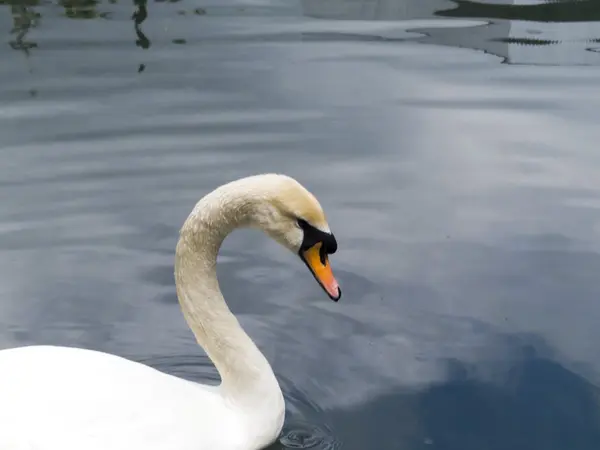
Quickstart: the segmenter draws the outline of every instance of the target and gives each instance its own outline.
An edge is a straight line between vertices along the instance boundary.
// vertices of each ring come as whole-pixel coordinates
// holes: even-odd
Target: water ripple
[[[341,442],[337,441],[331,434],[331,430],[325,427],[320,427],[310,423],[292,420],[284,426],[280,441],[284,448],[297,449],[308,449],[331,450],[337,449],[341,447]]]

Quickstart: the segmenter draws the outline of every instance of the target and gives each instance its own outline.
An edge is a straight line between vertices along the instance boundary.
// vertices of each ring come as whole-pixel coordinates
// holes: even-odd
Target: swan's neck
[[[224,191],[216,191],[202,199],[184,224],[176,250],[175,275],[178,297],[186,320],[196,338],[216,367],[221,377],[221,390],[228,400],[240,406],[253,408],[270,403],[268,407],[274,408],[273,402],[278,402],[278,407],[283,408],[283,399],[279,385],[267,360],[241,326],[226,304],[218,284],[216,270],[217,254],[223,240],[233,229],[247,224],[246,216],[250,201],[239,195],[224,195]]]

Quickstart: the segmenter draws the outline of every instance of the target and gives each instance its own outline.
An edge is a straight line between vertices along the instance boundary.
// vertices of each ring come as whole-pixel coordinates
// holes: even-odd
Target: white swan
[[[244,178],[219,187],[200,200],[183,225],[176,250],[175,273],[177,293],[184,316],[195,337],[217,368],[221,378],[220,386],[199,385],[161,372],[150,367],[109,354],[83,349],[47,346],[31,346],[0,351],[0,450],[255,450],[265,448],[278,437],[284,421],[284,400],[279,385],[267,360],[239,324],[222,297],[216,277],[216,257],[221,244],[227,235],[237,227],[256,227],[299,255],[331,298],[337,301],[342,294],[328,264],[327,254],[335,252],[337,246],[318,201],[294,179],[283,175],[267,174]]]

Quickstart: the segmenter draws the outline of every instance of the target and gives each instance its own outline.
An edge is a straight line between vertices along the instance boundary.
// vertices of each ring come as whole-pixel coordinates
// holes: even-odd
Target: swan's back
[[[168,375],[147,366],[105,353],[66,347],[34,346],[0,351],[0,450],[133,450],[176,449],[181,450],[224,449],[238,449],[235,430],[244,425],[234,412],[228,409],[216,389],[200,385]]]

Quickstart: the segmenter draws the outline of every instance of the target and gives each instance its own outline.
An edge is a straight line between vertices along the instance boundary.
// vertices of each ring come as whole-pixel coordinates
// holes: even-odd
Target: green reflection
[[[21,6],[28,7],[38,6],[52,3],[48,0],[0,0],[0,5],[5,5],[13,7],[17,7]]]
[[[74,19],[83,19],[104,18],[108,18],[108,13],[104,13],[97,11],[97,6],[100,2],[97,0],[59,0],[58,4],[64,8],[64,13],[66,17]]]
[[[33,10],[33,5],[27,5],[24,3],[15,3],[10,5],[10,9],[12,17],[13,26],[10,33],[16,36],[11,41],[10,39],[9,44],[13,49],[22,51],[27,55],[29,55],[30,49],[37,47],[37,43],[25,39],[30,30],[38,25],[41,15]]]
[[[147,49],[151,46],[151,42],[143,32],[139,26],[146,20],[148,15],[147,8],[147,0],[132,0],[136,8],[132,16],[132,20],[134,21],[134,28],[137,38],[135,42],[136,46],[137,46],[143,49]]]
[[[134,30],[136,34],[135,45],[145,50],[150,48],[151,42],[141,29],[141,24],[146,20],[148,16],[147,5],[147,0],[133,0],[134,5],[136,9],[135,10],[131,17],[134,22]],[[142,73],[146,69],[146,65],[143,63],[139,63],[137,71],[138,73]]]

